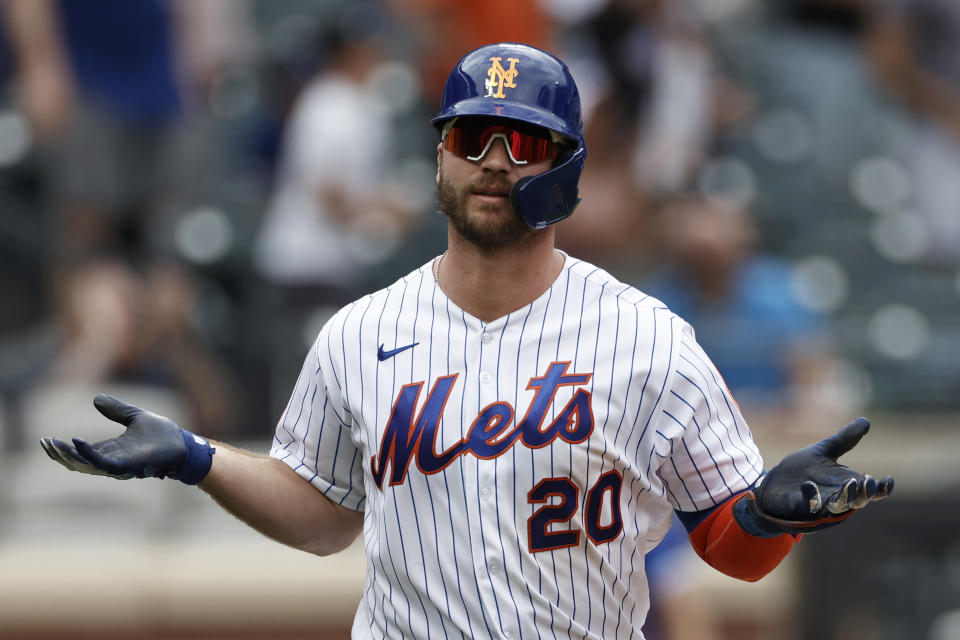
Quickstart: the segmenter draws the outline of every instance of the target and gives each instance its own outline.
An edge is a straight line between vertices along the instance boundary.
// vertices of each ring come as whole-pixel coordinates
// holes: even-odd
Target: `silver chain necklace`
[[[448,251],[444,251],[444,252],[437,261],[436,266],[434,270],[434,279],[436,284],[439,284],[439,278],[440,268],[445,257]]]

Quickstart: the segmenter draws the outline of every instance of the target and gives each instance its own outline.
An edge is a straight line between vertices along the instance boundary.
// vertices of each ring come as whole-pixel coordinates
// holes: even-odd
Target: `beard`
[[[492,191],[509,193],[511,185],[503,181],[491,180],[479,180],[465,185],[459,190],[450,181],[442,171],[438,183],[438,199],[441,212],[447,216],[453,228],[470,243],[482,249],[495,249],[515,243],[531,235],[532,231],[512,210],[512,206],[508,202],[509,215],[503,216],[501,206],[485,203],[476,204],[477,211],[472,215],[468,208],[468,201],[471,194],[480,191]]]

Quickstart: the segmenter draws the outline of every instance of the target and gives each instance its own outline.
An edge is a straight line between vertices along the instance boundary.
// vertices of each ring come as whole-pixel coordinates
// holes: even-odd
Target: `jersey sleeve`
[[[323,329],[307,356],[291,397],[277,425],[270,455],[284,462],[333,502],[354,510],[362,510],[365,496],[361,455],[352,438],[351,420],[344,408],[341,389],[330,354],[329,325]]]
[[[714,507],[733,495],[748,488],[760,477],[763,467],[762,458],[740,409],[715,366],[697,342],[689,324],[678,319],[682,324],[681,338],[675,356],[671,380],[662,405],[659,430],[670,439],[670,454],[660,467],[659,475],[665,486],[665,494],[676,511],[700,511]]]

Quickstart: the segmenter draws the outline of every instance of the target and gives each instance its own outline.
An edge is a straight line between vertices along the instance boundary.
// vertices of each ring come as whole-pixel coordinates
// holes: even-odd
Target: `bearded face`
[[[502,247],[521,240],[533,232],[515,213],[509,199],[512,184],[505,176],[494,174],[484,174],[458,185],[448,176],[441,165],[438,181],[438,196],[441,212],[448,216],[450,223],[457,232],[472,244],[485,249]]]

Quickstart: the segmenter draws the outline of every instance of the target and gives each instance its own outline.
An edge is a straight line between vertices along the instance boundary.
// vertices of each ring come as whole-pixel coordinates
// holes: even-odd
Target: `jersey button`
[[[479,375],[479,379],[481,383],[485,383],[489,382],[491,377],[489,373],[487,372],[481,372]]]
[[[486,500],[490,498],[491,494],[491,490],[489,488],[483,487],[485,488],[481,488],[479,492],[481,499]]]
[[[498,574],[501,568],[499,563],[496,561],[492,561],[488,564],[488,568],[491,574]]]
[[[487,333],[483,333],[481,336],[481,341],[484,343],[488,343],[492,341],[493,340],[493,336],[491,334]]]

